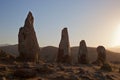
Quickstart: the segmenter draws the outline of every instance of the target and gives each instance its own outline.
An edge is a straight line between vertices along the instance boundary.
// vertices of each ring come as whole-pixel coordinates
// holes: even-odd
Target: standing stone
[[[85,41],[86,40],[82,40],[80,43],[78,54],[78,63],[83,64],[88,64],[89,63],[88,58],[88,52],[87,47]]]
[[[57,56],[57,62],[60,63],[58,62],[65,63],[71,63],[72,62],[71,57],[71,53],[70,46],[68,33],[67,28],[64,28],[62,31],[61,41],[60,42]]]
[[[112,67],[111,66],[106,60],[106,51],[104,47],[102,46],[98,46],[97,49],[98,56],[96,62],[98,65],[101,65],[101,68],[99,69],[106,71],[110,71],[108,72],[112,71]]]
[[[98,46],[97,49],[98,56],[96,61],[94,62],[93,63],[93,64],[102,65],[105,63],[106,63],[106,51],[104,47],[102,46]]]
[[[19,29],[18,40],[18,48],[20,55],[19,54],[19,59],[26,62],[38,62],[39,53],[40,51],[36,35],[33,24],[34,23],[34,19],[31,12],[29,12],[25,21],[24,27],[22,27]]]
[[[98,56],[97,59],[98,62],[104,64],[106,61],[106,51],[104,47],[102,46],[98,46],[97,49]]]

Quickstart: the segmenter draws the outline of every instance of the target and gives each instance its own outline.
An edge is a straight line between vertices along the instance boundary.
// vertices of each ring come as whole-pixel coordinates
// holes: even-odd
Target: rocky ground
[[[105,71],[100,69],[100,66],[96,66],[91,64],[86,65],[78,64],[71,65],[67,64],[48,63],[41,62],[37,64],[31,63],[22,63],[14,62],[14,64],[0,64],[0,80],[120,80],[120,74],[118,65],[112,64],[111,67],[112,65],[112,70],[111,72]]]
[[[54,62],[50,62],[47,60],[46,60],[48,57],[41,60],[39,61],[42,61],[36,64],[32,63],[18,62],[16,61],[15,57],[14,57],[8,53],[7,53],[2,50],[0,50],[0,80],[120,80],[120,64],[119,62],[115,62],[109,63],[112,68],[112,72],[111,70],[110,72],[109,65],[106,64],[107,68],[106,67],[102,67],[103,70],[101,70],[101,66],[99,66],[91,64],[87,64],[85,65],[76,63],[69,65],[71,64],[59,64]]]

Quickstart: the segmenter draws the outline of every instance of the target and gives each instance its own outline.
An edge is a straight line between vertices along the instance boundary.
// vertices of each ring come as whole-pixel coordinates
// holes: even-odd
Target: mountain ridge
[[[46,61],[50,62],[54,62],[55,61],[58,50],[58,47],[51,46],[47,46],[45,47],[41,47],[40,50],[40,56],[46,60]],[[17,44],[15,45],[11,45],[0,47],[0,49],[4,50],[6,52],[11,54],[15,56],[18,56],[19,55],[18,48]],[[113,52],[109,50],[105,50],[107,51],[107,60],[110,61],[120,61],[119,56],[120,58],[120,54],[116,52]],[[97,58],[97,52],[95,47],[87,47],[88,49],[88,57],[90,61],[91,62],[95,61]],[[75,46],[71,47],[71,53],[73,57],[73,62],[76,63],[77,63],[77,58],[78,50],[78,46]]]

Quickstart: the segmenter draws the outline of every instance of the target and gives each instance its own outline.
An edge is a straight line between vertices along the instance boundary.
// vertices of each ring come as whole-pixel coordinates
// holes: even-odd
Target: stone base
[[[83,64],[88,64],[89,62],[87,58],[86,60],[86,55],[82,55],[79,59],[78,57],[78,63]]]

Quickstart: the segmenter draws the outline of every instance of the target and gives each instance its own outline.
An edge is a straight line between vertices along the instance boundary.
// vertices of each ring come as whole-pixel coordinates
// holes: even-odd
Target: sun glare
[[[114,42],[113,46],[120,46],[120,23],[116,28],[115,32],[114,33]]]

